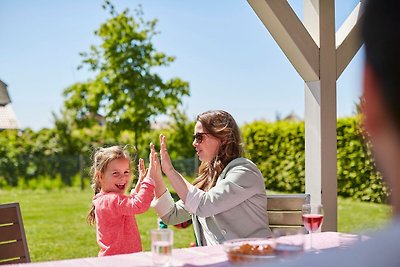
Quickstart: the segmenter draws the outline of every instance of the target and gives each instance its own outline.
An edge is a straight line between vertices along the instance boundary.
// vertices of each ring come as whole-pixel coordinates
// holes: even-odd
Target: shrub
[[[83,183],[88,186],[90,180],[88,172],[90,167],[90,157],[94,147],[116,144],[129,144],[133,147],[134,134],[128,130],[121,132],[120,136],[111,136],[105,127],[97,126],[91,128],[70,130],[66,125],[58,124],[55,129],[43,129],[37,132],[27,129],[22,132],[12,130],[0,131],[0,188],[12,186],[43,188],[50,188],[75,185]],[[304,192],[305,168],[305,153],[304,122],[280,121],[272,123],[263,121],[256,121],[242,127],[243,140],[246,146],[246,156],[253,160],[259,167],[265,178],[266,187],[271,190],[287,192]],[[360,119],[356,117],[338,119],[337,125],[337,163],[338,195],[379,203],[387,201],[388,191],[383,182],[381,175],[375,168],[370,149],[360,134]],[[148,143],[153,142],[158,144],[158,135],[163,132],[167,137],[172,159],[176,168],[185,174],[196,175],[196,162],[193,157],[192,134],[194,123],[181,116],[173,123],[162,129],[155,130],[142,136],[143,143],[139,145],[140,151],[133,151],[133,158],[142,157],[148,159]],[[82,182],[81,177],[86,178]]]
[[[304,192],[305,171],[305,157],[304,122],[280,121],[273,123],[262,121],[256,121],[242,127],[243,140],[246,145],[246,150],[247,156],[255,162],[259,167],[265,178],[266,189],[288,192]],[[338,195],[345,197],[350,197],[366,201],[381,203],[386,201],[388,195],[388,191],[382,180],[381,174],[375,169],[375,165],[370,150],[360,132],[360,117],[340,118],[337,124],[337,161]]]

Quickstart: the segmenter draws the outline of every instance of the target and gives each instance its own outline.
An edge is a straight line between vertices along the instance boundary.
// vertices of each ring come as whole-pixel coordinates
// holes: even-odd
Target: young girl
[[[154,194],[154,183],[153,179],[155,170],[154,162],[150,162],[149,169],[145,170],[144,162],[140,158],[139,165],[139,180],[135,189],[132,191],[130,196],[126,196],[125,193],[131,182],[130,158],[129,153],[119,146],[111,146],[113,147],[101,148],[96,151],[93,158],[93,164],[91,169],[92,177],[92,187],[94,190],[93,205],[88,216],[88,221],[91,225],[96,224],[97,240],[100,250],[97,256],[103,256],[132,253],[142,251],[140,235],[134,214],[142,213],[148,210]],[[150,158],[155,157],[152,154]]]

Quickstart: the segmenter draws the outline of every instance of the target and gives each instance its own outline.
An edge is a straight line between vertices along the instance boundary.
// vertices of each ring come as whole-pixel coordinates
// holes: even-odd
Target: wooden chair
[[[0,265],[6,264],[17,263],[25,263],[30,262],[30,259],[28,247],[22,219],[19,203],[11,203],[7,204],[1,204],[0,207]]]
[[[272,231],[283,231],[287,234],[288,233],[297,233],[300,231],[305,232],[302,219],[302,205],[310,203],[310,194],[286,194],[268,195],[267,193],[267,210],[269,222],[269,225]]]

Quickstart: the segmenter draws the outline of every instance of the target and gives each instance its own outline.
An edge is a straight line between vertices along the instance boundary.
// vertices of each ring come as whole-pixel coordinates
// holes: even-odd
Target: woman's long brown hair
[[[215,186],[217,179],[225,167],[234,159],[243,156],[243,149],[241,136],[239,128],[235,120],[228,112],[220,110],[214,110],[212,111],[208,111],[198,115],[196,121],[200,122],[204,130],[211,135],[219,139],[221,142],[217,155],[209,162],[202,162],[199,168],[199,176],[194,180],[193,184],[201,190],[208,191]]]

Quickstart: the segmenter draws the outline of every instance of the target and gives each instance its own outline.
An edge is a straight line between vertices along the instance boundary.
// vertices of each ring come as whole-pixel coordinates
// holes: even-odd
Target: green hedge
[[[22,132],[16,131],[0,131],[0,188],[8,186],[19,186],[23,184],[31,186],[38,180],[48,177],[61,186],[75,184],[73,177],[82,175],[88,182],[89,178],[88,173],[90,157],[94,147],[120,143],[125,144],[131,144],[133,150],[133,133],[129,131],[122,131],[119,136],[113,136],[108,133],[105,128],[99,126],[88,129],[78,129],[72,130],[62,124],[53,129],[43,129],[37,132],[27,129]],[[273,190],[287,192],[304,192],[305,163],[304,146],[304,122],[280,121],[272,123],[262,121],[257,121],[241,127],[248,155],[259,167],[266,179],[266,188]],[[380,173],[375,170],[371,154],[360,134],[359,127],[359,119],[355,117],[339,119],[337,124],[338,146],[338,195],[353,198],[380,203],[385,202],[388,194],[387,190],[382,181]],[[194,122],[190,122],[185,118],[181,118],[177,123],[169,125],[165,130],[154,130],[142,136],[142,143],[136,156],[148,158],[148,142],[155,142],[158,147],[158,137],[161,132],[167,135],[172,158],[179,169],[186,174],[193,175],[195,163],[193,159],[192,134]],[[61,180],[60,184],[57,179]]]
[[[174,123],[169,124],[167,129],[157,130],[142,134],[142,143],[134,144],[134,132],[127,130],[123,131],[117,136],[113,135],[105,127],[97,126],[81,129],[73,129],[63,122],[57,123],[56,127],[51,129],[42,129],[36,132],[29,129],[19,130],[0,130],[0,188],[11,187],[32,188],[53,186],[58,187],[76,185],[76,181],[82,184],[89,184],[89,173],[92,154],[95,148],[117,144],[127,145],[133,161],[137,161],[140,156],[147,161],[149,153],[149,143],[154,142],[159,150],[159,134],[164,133],[168,138],[171,151],[171,157],[178,170],[187,175],[193,175],[195,171],[195,162],[194,158],[195,152],[191,144],[194,123],[182,119]]]
[[[270,123],[263,121],[260,121],[242,126],[242,133],[246,149],[247,156],[253,160],[258,166],[266,179],[266,187],[272,190],[288,192],[300,192],[304,191],[304,161],[304,128],[303,124],[292,122],[278,121],[280,122]]]
[[[247,154],[259,167],[266,180],[266,187],[270,190],[289,192],[304,192],[305,188],[304,184],[305,178],[305,155],[304,122],[282,121],[271,123],[263,121],[256,121],[242,127],[242,132]],[[380,174],[375,169],[371,154],[360,134],[359,125],[359,118],[355,117],[339,119],[337,124],[338,182],[338,195],[345,197],[350,197],[366,201],[381,203],[386,201],[388,193]]]
[[[347,197],[380,203],[387,202],[388,190],[382,179],[382,175],[376,168],[371,152],[366,141],[363,137],[360,127],[360,121],[358,117],[351,117],[347,118],[339,119],[337,125],[337,133],[338,161],[337,165],[338,169],[338,193],[340,196]]]

